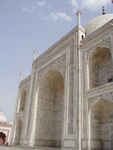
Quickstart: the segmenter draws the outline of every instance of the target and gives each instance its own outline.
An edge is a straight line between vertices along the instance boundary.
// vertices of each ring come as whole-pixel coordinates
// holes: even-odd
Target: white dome
[[[7,119],[3,112],[0,112],[0,122],[7,122]]]
[[[106,14],[99,16],[95,18],[90,21],[84,26],[86,34],[89,34],[95,31],[102,26],[108,22],[113,19],[113,14]]]

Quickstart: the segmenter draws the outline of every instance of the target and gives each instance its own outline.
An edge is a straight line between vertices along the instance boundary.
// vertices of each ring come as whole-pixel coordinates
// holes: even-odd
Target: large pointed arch
[[[105,84],[109,82],[113,79],[113,64],[112,57],[110,49],[109,49],[105,47],[97,47],[89,59],[89,86],[90,88],[94,88]]]
[[[95,103],[90,111],[90,123],[89,132],[90,136],[89,134],[90,140],[89,138],[90,142],[90,150],[105,150],[107,149],[112,150],[112,144],[113,138],[112,140],[113,136],[112,137],[113,129],[113,102],[112,102],[104,99],[100,99],[99,101]]]
[[[40,82],[39,86],[38,101],[37,116],[36,125],[35,140],[34,144],[39,146],[54,147],[61,147],[62,136],[63,128],[63,120],[64,96],[64,80],[60,72],[53,70],[49,70],[47,74],[44,76]]]

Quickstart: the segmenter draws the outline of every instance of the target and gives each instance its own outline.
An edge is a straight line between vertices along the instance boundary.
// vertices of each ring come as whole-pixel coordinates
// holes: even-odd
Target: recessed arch
[[[63,120],[64,96],[64,81],[63,77],[60,73],[60,72],[53,70],[49,70],[48,72],[41,80],[38,87],[39,89],[38,97],[37,116],[36,125],[35,140],[34,144],[40,146],[53,147],[61,147],[62,136],[63,128]]]
[[[26,91],[24,91],[26,90],[22,91],[21,95],[20,100],[19,112],[22,111],[24,111],[25,107],[26,97]]]
[[[113,66],[112,57],[110,49],[109,49],[105,47],[97,47],[89,59],[89,88],[94,88],[105,84],[111,81],[109,80],[112,79],[113,79]]]
[[[22,122],[20,118],[18,121],[17,119],[16,126],[15,137],[14,144],[16,145],[20,145],[21,140],[20,142],[21,138],[22,130]]]
[[[90,150],[105,150],[107,149],[112,150],[113,137],[111,133],[112,133],[113,127],[113,102],[109,101],[110,100],[100,99],[99,101],[94,104],[91,110],[90,115],[90,132],[89,130],[90,136]]]

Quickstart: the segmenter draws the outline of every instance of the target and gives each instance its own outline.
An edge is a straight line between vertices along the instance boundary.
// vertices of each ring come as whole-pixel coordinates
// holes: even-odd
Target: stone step
[[[41,147],[34,147],[20,146],[2,146],[1,145],[0,150],[61,150],[61,148],[55,148]]]

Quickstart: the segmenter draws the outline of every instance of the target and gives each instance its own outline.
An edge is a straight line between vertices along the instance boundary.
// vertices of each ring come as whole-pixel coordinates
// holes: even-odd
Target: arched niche
[[[18,121],[17,119],[16,126],[15,138],[14,143],[16,145],[20,145],[21,136],[22,132],[22,121],[19,119]]]
[[[62,136],[63,128],[63,119],[64,101],[64,80],[60,72],[53,70],[49,70],[49,72],[44,76],[40,82],[39,87],[38,99],[37,118],[36,122],[35,141],[35,145],[47,147],[61,147]]]
[[[112,150],[113,138],[112,134],[113,132],[113,103],[107,100],[102,99],[100,100],[95,104],[94,105],[91,110],[90,117],[90,150]]]
[[[25,107],[26,95],[26,91],[24,91],[26,90],[22,91],[20,101],[19,113],[21,111],[24,111]]]
[[[102,47],[98,47],[93,53],[91,57],[89,59],[89,86],[90,88],[94,88],[105,84],[112,81],[113,77],[113,66],[112,57],[110,49]]]

